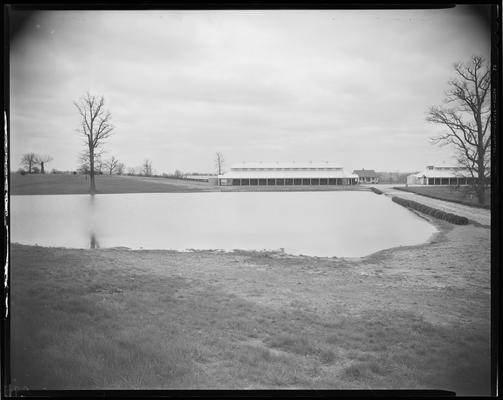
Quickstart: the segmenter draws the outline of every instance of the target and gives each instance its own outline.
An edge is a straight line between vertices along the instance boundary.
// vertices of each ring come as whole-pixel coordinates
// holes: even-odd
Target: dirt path
[[[170,265],[169,270],[160,265],[157,273],[162,274],[175,272],[189,279],[201,280],[218,289],[266,307],[301,309],[332,319],[342,315],[354,316],[374,307],[385,307],[392,304],[403,312],[412,312],[420,306],[422,316],[431,323],[444,325],[450,321],[455,322],[462,314],[464,320],[474,323],[487,322],[487,300],[489,296],[489,257],[490,233],[488,229],[471,225],[455,227],[449,224],[438,224],[442,232],[429,244],[388,249],[373,254],[367,257],[350,259],[346,258],[332,259],[261,253],[215,253],[215,263],[206,252],[186,253],[174,253],[172,260],[183,259]],[[464,302],[448,302],[449,290],[459,290],[470,291],[470,295]],[[462,306],[467,307],[472,302],[481,306],[469,314],[461,311]],[[205,269],[199,266],[204,259]],[[444,231],[446,225],[450,231]],[[475,298],[485,299],[479,302]]]
[[[466,217],[470,220],[483,225],[489,227],[491,223],[491,217],[490,210],[468,206],[452,202],[435,199],[417,194],[394,189],[392,185],[379,185],[378,187],[386,196],[397,196],[406,199],[418,202],[425,205],[439,209],[443,211]]]

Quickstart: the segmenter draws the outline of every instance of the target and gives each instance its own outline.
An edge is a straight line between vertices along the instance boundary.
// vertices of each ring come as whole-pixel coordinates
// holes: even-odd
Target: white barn
[[[233,165],[228,172],[218,176],[218,184],[224,186],[284,186],[293,185],[297,186],[312,185],[355,185],[358,181],[358,175],[346,172],[341,166],[331,163],[320,163],[310,162],[306,163],[296,162],[246,162]]]
[[[460,167],[443,167],[427,166],[425,170],[408,176],[407,181],[407,185],[465,185],[474,183],[474,179],[468,170]]]

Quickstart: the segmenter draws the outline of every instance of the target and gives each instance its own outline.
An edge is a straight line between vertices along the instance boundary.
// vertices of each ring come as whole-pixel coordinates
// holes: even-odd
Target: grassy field
[[[489,230],[471,225],[458,227],[438,221],[441,231],[430,244],[385,250],[362,259],[346,259],[291,256],[282,253],[201,251],[184,253],[165,251],[136,251],[120,249],[84,250],[11,245],[12,389],[63,389],[270,388],[405,389],[424,388],[453,390],[460,394],[489,394],[490,348],[490,291]]]
[[[114,193],[152,193],[175,192],[193,192],[215,190],[207,182],[189,181],[174,179],[132,176],[102,175],[97,175],[95,180],[97,193],[107,194]],[[85,194],[89,193],[89,177],[83,175],[61,174],[10,174],[10,194],[15,195],[62,194]]]
[[[463,204],[474,206],[480,206],[478,203],[477,196],[472,187],[468,186],[462,186],[458,188],[454,186],[410,186],[406,187],[398,187],[397,189],[403,190],[438,199],[457,202]],[[484,205],[484,208],[490,208],[491,200],[491,192],[490,188],[487,188],[486,197]]]
[[[105,175],[96,175],[96,193],[106,194],[123,193],[155,193],[178,192],[225,191],[299,191],[370,190],[366,187],[357,185],[332,186],[248,186],[244,187],[230,186],[217,187],[206,182],[153,177]],[[10,189],[12,195],[73,194],[89,194],[89,178],[84,175],[60,174],[10,174]]]

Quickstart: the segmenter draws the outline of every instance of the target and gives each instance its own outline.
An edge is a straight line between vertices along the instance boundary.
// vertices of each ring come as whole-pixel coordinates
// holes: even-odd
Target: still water
[[[363,191],[331,192],[235,192],[167,193],[89,195],[49,195],[11,196],[11,241],[30,245],[83,248],[124,246],[133,249],[171,249],[175,250],[208,249],[283,250],[287,253],[298,255],[350,257],[364,256],[382,249],[403,245],[413,245],[425,242],[436,230],[433,226],[410,211],[392,202],[390,198]]]

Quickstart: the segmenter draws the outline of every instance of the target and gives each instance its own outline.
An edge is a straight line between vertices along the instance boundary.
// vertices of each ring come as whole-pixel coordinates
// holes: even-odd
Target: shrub
[[[392,197],[392,201],[403,206],[411,208],[421,212],[439,219],[444,220],[451,223],[459,225],[465,225],[469,223],[468,219],[466,217],[460,216],[427,206],[423,204],[410,200],[405,199],[398,197]]]
[[[374,187],[370,187],[370,191],[371,190],[375,193],[379,195],[383,194],[383,192],[378,189]]]

